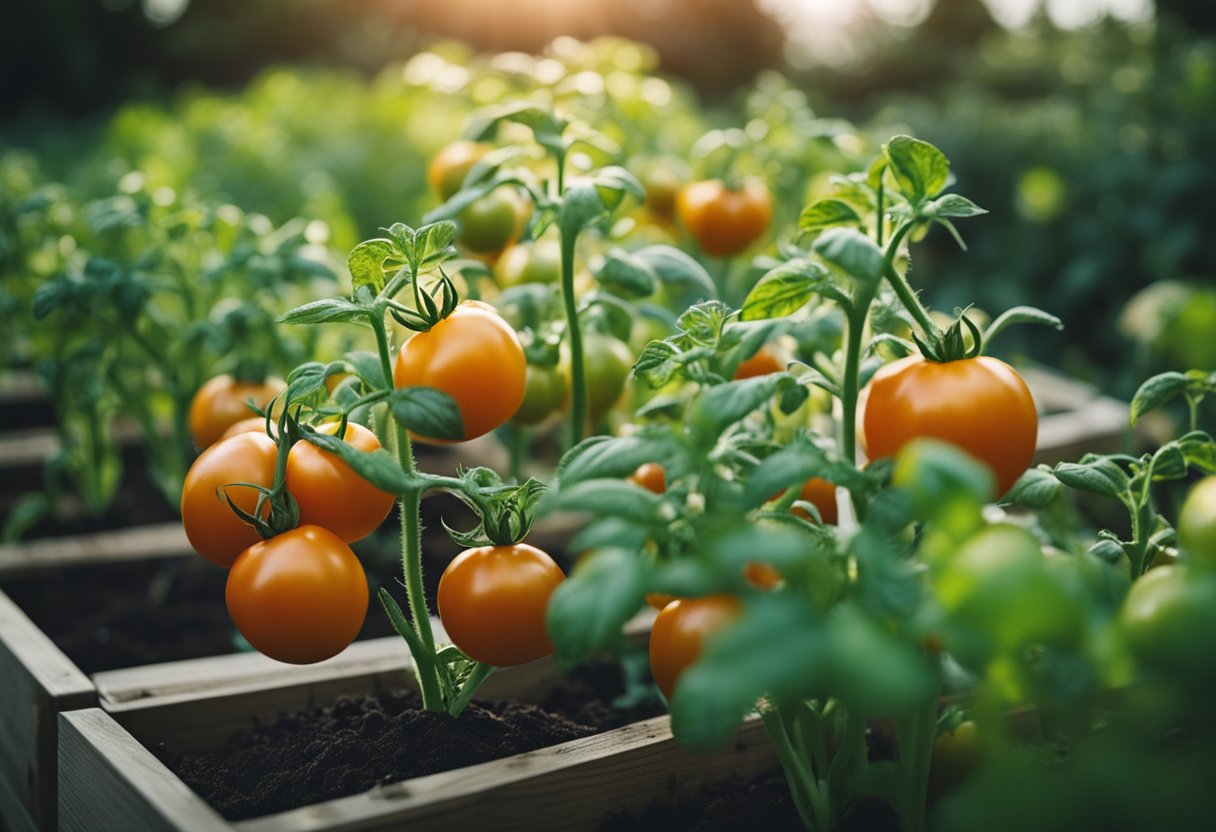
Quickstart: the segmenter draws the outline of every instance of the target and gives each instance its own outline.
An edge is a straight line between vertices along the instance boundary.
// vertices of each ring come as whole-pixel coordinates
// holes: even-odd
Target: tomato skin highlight
[[[699,658],[705,639],[711,634],[728,624],[738,616],[742,608],[740,601],[732,595],[713,595],[699,598],[675,599],[662,608],[652,627],[649,650],[652,675],[664,695],[670,699],[683,672]]]
[[[246,432],[217,443],[203,452],[190,468],[183,484],[181,510],[184,530],[191,545],[200,555],[227,569],[243,551],[262,539],[254,527],[245,523],[233,512],[221,490],[223,486],[239,483],[251,483],[269,488],[273,486],[277,448],[275,442],[264,433]],[[256,506],[259,494],[254,488],[239,486],[226,489],[228,496],[243,510],[252,514]]]
[[[316,525],[327,529],[349,544],[371,533],[385,520],[397,499],[396,495],[380,490],[358,474],[337,456],[302,439],[293,445],[288,455],[285,478],[287,490],[295,499],[299,508],[299,525]],[[344,440],[359,451],[370,452],[380,449],[381,445],[372,431],[356,423],[348,423]],[[321,433],[336,434],[339,425],[332,423],[319,428]]]
[[[241,634],[260,652],[279,661],[296,664],[309,664],[329,658],[344,650],[357,636],[366,616],[369,594],[363,566],[343,540],[322,527],[305,525],[252,545],[236,559],[229,574],[225,594],[228,612]]]
[[[285,386],[281,380],[272,378],[259,383],[239,381],[229,374],[225,374],[211,378],[201,386],[192,399],[188,417],[191,434],[197,447],[206,449],[221,439],[230,426],[255,415],[246,404],[250,400],[263,410],[275,396],[282,392]]]
[[[525,397],[527,364],[522,346],[515,332],[491,307],[479,302],[466,301],[428,331],[417,333],[402,345],[395,360],[393,374],[395,387],[423,386],[436,388],[450,395],[460,408],[463,441],[478,437],[504,424],[517,412]],[[418,436],[423,441],[441,443],[452,441]]]
[[[900,359],[879,369],[868,386],[863,422],[865,446],[871,459],[895,455],[914,438],[933,437],[955,445],[989,466],[996,477],[997,497],[1007,492],[1031,464],[1037,440],[1037,412],[1029,388],[1013,368],[995,358],[983,356],[944,363],[929,361],[918,355]]]
[[[486,546],[464,550],[445,569],[438,588],[437,605],[442,623],[453,644],[473,660],[498,667],[512,666],[527,663],[551,654],[554,648],[546,630],[546,609],[551,594],[566,577],[548,554],[529,544],[520,543],[510,546]]]
[[[680,189],[676,201],[676,212],[679,220],[706,254],[717,257],[733,256],[742,252],[759,239],[767,229],[772,218],[773,206],[772,197],[766,185],[759,180],[749,179],[738,189],[730,190],[721,180],[703,180],[691,183]]]

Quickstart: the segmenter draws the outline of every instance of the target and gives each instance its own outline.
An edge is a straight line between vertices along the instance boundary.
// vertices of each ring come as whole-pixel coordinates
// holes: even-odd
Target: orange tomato
[[[269,378],[261,382],[249,382],[239,381],[230,375],[225,374],[210,379],[198,390],[192,400],[188,416],[189,425],[196,447],[207,448],[220,439],[228,428],[237,422],[254,415],[249,406],[250,402],[260,408],[265,408],[273,398],[282,392],[285,386],[281,379]]]
[[[699,658],[706,638],[736,618],[741,610],[741,604],[737,598],[727,595],[713,595],[700,598],[676,599],[664,607],[656,618],[651,631],[649,650],[652,675],[665,696],[670,699],[683,672]]]
[[[836,485],[820,477],[814,477],[804,483],[798,499],[813,504],[818,510],[824,524],[834,524],[838,521],[836,495]],[[795,507],[792,513],[805,519],[811,520],[809,512]]]
[[[241,553],[261,539],[255,528],[241,520],[231,509],[224,494],[249,515],[254,512],[259,495],[254,488],[233,485],[237,483],[251,483],[268,488],[273,487],[277,449],[275,442],[264,433],[247,432],[220,441],[203,452],[190,468],[183,484],[181,510],[184,530],[191,545],[200,554],[218,565],[229,567]]]
[[[380,490],[358,474],[347,464],[333,454],[305,441],[300,441],[291,446],[286,465],[286,487],[299,506],[299,525],[321,525],[348,543],[362,539],[376,529],[386,518],[397,499],[396,495]],[[360,451],[370,452],[382,447],[373,432],[359,424],[349,422],[343,440]],[[336,434],[338,423],[332,423],[319,428],[321,433]]]
[[[785,370],[785,366],[770,350],[763,348],[754,355],[740,363],[734,374],[733,379],[738,380],[766,375]]]
[[[492,149],[487,145],[465,140],[460,140],[444,146],[431,160],[427,169],[427,180],[430,186],[442,201],[446,201],[461,189],[464,180],[472,166]]]
[[[739,189],[731,190],[720,180],[702,180],[685,185],[677,194],[676,211],[679,220],[706,254],[718,257],[732,256],[743,252],[763,235],[771,221],[773,209],[772,197],[766,185],[758,180],[747,180]]]
[[[663,494],[666,490],[666,479],[665,470],[661,464],[655,463],[645,463],[635,470],[627,479],[632,482],[656,494]]]

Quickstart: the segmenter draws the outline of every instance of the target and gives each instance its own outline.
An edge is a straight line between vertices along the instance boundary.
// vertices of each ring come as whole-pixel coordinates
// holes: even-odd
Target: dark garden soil
[[[551,696],[536,705],[501,701],[473,702],[458,719],[419,710],[420,701],[414,692],[341,697],[331,705],[283,716],[231,741],[225,748],[207,753],[177,754],[163,748],[153,749],[169,768],[229,820],[256,817],[366,791],[376,786],[484,762],[583,737],[664,712],[656,697],[630,707],[614,708],[611,701],[624,691],[623,677],[615,665],[600,665],[577,670],[563,679]]]
[[[199,557],[191,556],[126,563],[74,566],[0,581],[0,587],[84,673],[230,653],[245,649],[227,614],[224,593],[227,572]],[[359,639],[393,635],[393,630],[375,597],[379,587],[387,585],[404,608],[406,598],[400,583],[399,540],[395,518],[391,518],[378,532],[353,546],[366,569],[370,593],[369,610]],[[460,529],[469,526],[469,516],[455,498],[440,496],[424,500],[424,581],[432,613],[437,585],[444,567],[460,549],[443,531],[439,516]]]
[[[784,775],[777,771],[760,777],[747,780],[736,778],[705,787],[686,800],[673,804],[655,804],[641,813],[616,816],[609,819],[599,828],[599,832],[737,832],[741,830],[763,830],[767,832],[806,832],[790,796]],[[894,816],[883,804],[865,802],[840,823],[841,832],[895,832],[898,827]]]

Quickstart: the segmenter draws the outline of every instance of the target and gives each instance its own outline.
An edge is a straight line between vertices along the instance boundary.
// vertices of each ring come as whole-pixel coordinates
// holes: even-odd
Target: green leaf
[[[462,416],[456,401],[448,394],[438,389],[426,387],[404,387],[392,391],[388,398],[389,407],[394,418],[400,425],[421,435],[433,439],[461,440],[463,436]]]
[[[825,451],[809,441],[800,438],[764,459],[749,475],[745,487],[744,496],[746,508],[758,506],[766,502],[777,494],[794,485],[801,486],[806,480],[819,475],[828,467],[828,457]]]
[[[1122,500],[1129,487],[1130,481],[1126,472],[1111,460],[1099,457],[1087,462],[1077,463],[1059,463],[1054,470],[1055,476],[1068,487],[1078,490]]]
[[[653,268],[643,259],[616,247],[608,252],[596,274],[598,280],[602,286],[623,297],[645,297],[653,294],[657,287],[658,277]]]
[[[859,285],[871,291],[876,289],[882,277],[884,265],[884,257],[880,248],[868,237],[853,229],[833,228],[823,233],[814,243],[813,250],[821,259],[852,277]]]
[[[913,204],[920,204],[924,199],[936,196],[949,182],[949,163],[945,156],[933,145],[909,136],[897,136],[889,141],[883,149],[901,191]]]
[[[701,264],[680,249],[666,245],[653,245],[634,251],[633,256],[647,263],[659,280],[668,285],[685,287],[691,298],[684,306],[691,306],[694,302],[715,298],[716,288],[712,278]]]
[[[610,211],[615,210],[624,195],[629,194],[640,200],[645,200],[645,191],[637,177],[625,168],[613,165],[602,168],[595,172],[593,180],[602,200]]]
[[[648,526],[631,522],[615,517],[607,517],[587,524],[572,537],[566,547],[567,552],[578,553],[613,547],[626,549],[640,552],[651,532]]]
[[[1043,466],[1027,470],[999,502],[1003,505],[1018,505],[1030,508],[1043,508],[1050,504],[1062,490],[1062,485],[1051,469]]]
[[[829,280],[827,271],[817,264],[805,259],[797,259],[783,264],[765,274],[749,293],[742,306],[741,320],[746,321],[774,318],[787,316],[797,311],[813,298],[825,282]]]
[[[489,140],[495,136],[502,122],[512,122],[524,125],[531,130],[537,143],[553,152],[562,152],[562,135],[568,123],[540,105],[524,102],[514,102],[509,104],[485,109],[473,117],[465,131],[465,137],[478,141]]]
[[[985,350],[993,338],[1010,325],[1021,324],[1032,324],[1048,326],[1060,331],[1064,328],[1063,324],[1060,319],[1051,314],[1030,306],[1017,306],[1007,310],[996,318],[986,329],[981,339],[983,349]]]
[[[657,389],[669,383],[682,366],[681,353],[671,344],[665,341],[651,341],[645,346],[635,362],[633,369],[634,374],[652,388]]]
[[[1145,413],[1159,408],[1172,399],[1184,394],[1189,386],[1189,379],[1185,374],[1178,372],[1166,372],[1154,376],[1145,381],[1136,392],[1130,405],[1130,422],[1133,427]]]
[[[830,662],[826,672],[833,695],[852,712],[863,718],[905,712],[933,696],[934,678],[920,646],[907,639],[899,639],[855,603],[843,603],[832,611],[827,627],[830,638]]]
[[[1177,443],[1182,450],[1186,462],[1189,466],[1207,473],[1216,473],[1216,443],[1210,435],[1201,431],[1196,431],[1187,434],[1177,440]]]
[[[702,541],[704,557],[717,565],[730,576],[742,576],[744,567],[750,562],[761,560],[776,567],[783,572],[796,569],[804,565],[811,554],[821,547],[821,543],[802,528],[794,525],[768,523],[764,524],[745,521],[711,522],[698,537]]]
[[[955,194],[946,194],[928,203],[923,207],[922,212],[926,217],[941,218],[966,218],[988,214],[986,210],[981,208],[965,197]]]
[[[353,248],[348,257],[348,268],[352,277],[353,289],[365,285],[370,287],[374,293],[379,293],[386,285],[385,264],[390,258],[401,263],[401,254],[392,240],[378,238],[362,242]]]
[[[621,644],[624,624],[637,612],[644,600],[647,571],[637,554],[618,548],[596,550],[582,558],[571,575],[555,589],[548,602],[546,621],[549,634],[558,653],[564,660],[577,661],[598,650],[608,650]]]
[[[600,189],[590,180],[582,180],[571,184],[563,195],[557,221],[563,237],[573,237],[604,215],[610,210],[600,193]]]
[[[567,453],[562,459],[556,472],[556,477],[562,489],[586,480],[611,478],[622,479],[633,473],[641,465],[648,462],[665,462],[679,447],[678,442],[667,433],[643,433],[615,438],[599,436],[586,439]]]
[[[569,487],[552,490],[544,500],[541,512],[545,514],[560,511],[584,512],[599,516],[614,516],[637,523],[652,524],[658,519],[663,500],[660,496],[620,479],[600,479],[583,480]]]
[[[367,324],[369,311],[366,307],[341,298],[329,298],[315,301],[296,308],[279,317],[277,322],[295,325],[316,324],[336,322],[349,322]]]
[[[361,451],[336,436],[317,432],[309,428],[305,428],[302,434],[302,439],[315,445],[321,449],[334,454],[347,464],[358,474],[381,490],[391,493],[400,494],[410,487],[411,481],[402,471],[392,454],[382,448],[369,452]]]
[[[853,207],[847,203],[838,199],[822,199],[804,208],[799,217],[797,224],[801,233],[815,233],[832,227],[844,225],[857,225],[861,224],[861,218]]]
[[[770,401],[782,386],[793,383],[793,379],[786,373],[774,373],[769,375],[729,382],[704,390],[690,408],[689,424],[699,448],[708,449],[726,428],[742,419],[750,413]]]
[[[46,317],[59,306],[71,298],[76,284],[69,278],[65,276],[60,276],[44,283],[35,291],[33,299],[33,310],[35,318],[40,320]]]
[[[681,743],[702,751],[727,744],[736,728],[762,695],[778,700],[790,698],[810,698],[822,689],[822,678],[831,654],[823,623],[800,599],[781,592],[748,603],[738,620],[707,636],[700,659],[681,675],[671,702],[671,729]]]
[[[456,237],[456,223],[447,220],[443,220],[422,227],[414,233],[413,251],[419,274],[425,273],[439,264],[455,256],[457,252],[453,245]]]
[[[897,455],[891,483],[911,496],[917,515],[925,520],[942,523],[955,521],[964,528],[978,520],[980,507],[997,495],[994,474],[989,467],[956,446],[936,439],[920,438],[905,445]]]
[[[686,333],[695,342],[702,345],[716,345],[721,337],[721,333],[730,315],[730,308],[718,301],[712,300],[692,306],[684,311],[678,318],[676,323],[679,330]]]
[[[343,358],[369,389],[380,389],[392,386],[392,379],[385,379],[383,367],[379,354],[367,351],[353,351],[346,354]]]

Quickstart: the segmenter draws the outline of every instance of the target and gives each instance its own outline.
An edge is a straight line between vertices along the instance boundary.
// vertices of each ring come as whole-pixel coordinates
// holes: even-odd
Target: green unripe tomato
[[[1216,662],[1212,660],[1211,646],[1216,640],[1216,576],[1207,570],[1191,569],[1181,565],[1170,565],[1151,570],[1133,585],[1119,614],[1120,629],[1132,653],[1142,665],[1172,677],[1185,684],[1216,682]]]
[[[993,525],[982,530],[970,538],[954,556],[941,566],[936,582],[937,594],[958,643],[949,646],[970,659],[981,661],[993,651],[1016,651],[1030,644],[1070,644],[1078,637],[1083,620],[1083,611],[1070,592],[1064,575],[1050,566],[1034,536],[1024,529],[1010,525]]]
[[[458,215],[459,241],[471,251],[479,253],[497,253],[518,238],[526,221],[528,210],[527,202],[511,187],[501,187],[465,207]]]
[[[1193,563],[1206,568],[1216,569],[1216,475],[1210,475],[1193,486],[1188,494],[1179,514],[1177,530],[1179,544],[1189,555]]]
[[[495,264],[494,271],[496,280],[500,288],[505,289],[527,283],[556,284],[561,280],[561,257],[560,244],[554,240],[542,240],[534,243],[522,243],[514,245],[506,250]]]
[[[592,331],[583,334],[583,348],[588,395],[588,411],[590,419],[595,422],[604,416],[619,400],[632,370],[634,355],[625,343],[608,334]],[[565,372],[569,374],[569,363],[568,352],[563,344],[563,361]]]
[[[525,393],[523,402],[510,421],[514,425],[529,426],[538,424],[556,410],[560,408],[565,400],[567,388],[564,376],[557,367],[543,367],[529,363],[526,370]]]

